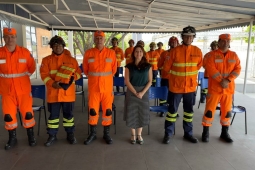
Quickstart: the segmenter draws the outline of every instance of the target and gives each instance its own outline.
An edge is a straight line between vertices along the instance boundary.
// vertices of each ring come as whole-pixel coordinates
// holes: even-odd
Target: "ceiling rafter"
[[[33,14],[27,9],[20,4],[15,4],[25,11],[37,19],[45,24],[49,25],[46,23],[46,22],[39,17],[34,14]]]
[[[93,10],[91,6],[90,1],[88,1],[88,4],[91,12],[93,12]],[[98,25],[95,19],[94,20],[95,24],[98,29]],[[94,16],[94,14],[91,15]]]
[[[51,15],[56,19],[64,26],[66,25],[58,18],[54,15]],[[42,5],[43,8],[51,14],[52,14],[50,10],[44,5]]]
[[[66,4],[65,0],[61,0],[61,1],[68,11],[70,11],[70,9],[68,5]],[[79,27],[83,27],[81,25],[75,16],[72,16],[73,18],[79,26]]]

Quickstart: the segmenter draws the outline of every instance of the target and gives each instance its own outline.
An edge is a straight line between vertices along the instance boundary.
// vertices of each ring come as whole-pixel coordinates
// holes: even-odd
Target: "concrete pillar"
[[[56,35],[58,35],[58,31],[56,30],[52,30],[52,37]]]
[[[73,31],[68,31],[68,48],[71,53],[72,56],[74,56],[73,42]]]

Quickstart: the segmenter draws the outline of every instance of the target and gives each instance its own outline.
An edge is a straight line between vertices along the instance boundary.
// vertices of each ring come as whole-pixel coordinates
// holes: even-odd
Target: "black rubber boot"
[[[67,133],[67,141],[71,144],[76,144],[77,142],[76,138],[74,137],[74,133]]]
[[[169,136],[165,134],[164,138],[163,139],[163,143],[165,144],[169,144],[170,142],[170,136]]]
[[[222,139],[229,143],[232,143],[233,141],[228,132],[229,127],[227,126],[222,126],[222,131],[220,137]]]
[[[85,145],[87,145],[91,143],[91,142],[97,138],[96,136],[96,132],[97,128],[96,125],[90,125],[90,133],[88,137],[84,142]]]
[[[202,140],[204,142],[209,142],[209,126],[203,126]]]
[[[14,130],[8,130],[9,134],[9,139],[6,145],[5,146],[5,150],[8,150],[14,147],[17,143],[16,133],[16,129],[12,129]]]
[[[28,142],[30,146],[35,146],[36,144],[36,140],[34,136],[33,127],[29,128],[27,128],[27,130]]]
[[[191,135],[186,134],[185,133],[183,137],[185,137],[183,138],[193,143],[198,143],[198,139]]]
[[[57,139],[56,135],[49,135],[49,136],[47,140],[44,144],[44,145],[48,147],[49,146],[51,146],[54,142],[54,141],[58,140]]]
[[[110,126],[104,126],[104,133],[103,138],[107,144],[112,144],[113,142],[112,138],[109,136],[110,128]]]

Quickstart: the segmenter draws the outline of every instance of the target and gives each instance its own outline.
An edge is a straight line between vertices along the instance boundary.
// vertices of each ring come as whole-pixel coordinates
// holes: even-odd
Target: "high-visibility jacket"
[[[203,66],[205,70],[204,70],[204,77],[207,77],[208,79],[208,74],[206,69],[205,69],[206,67],[206,65],[208,61],[207,59],[211,56],[211,52],[213,51],[211,51],[206,54],[205,55],[203,59]]]
[[[158,67],[161,71],[161,78],[168,79],[169,75],[169,73],[164,71],[163,69],[164,63],[167,57],[168,59],[170,56],[170,49],[168,50],[163,52],[160,56],[158,63]]]
[[[152,70],[158,70],[158,61],[160,57],[159,53],[156,51],[148,51],[147,54],[149,58],[148,61],[152,66]]]
[[[160,55],[166,50],[163,49],[156,49],[155,52],[156,50],[159,54]]]
[[[232,51],[228,50],[225,54],[225,57],[221,50],[219,49],[211,52],[211,56],[207,59],[206,69],[208,73],[209,77],[208,86],[208,93],[213,94],[234,94],[235,89],[235,85],[234,80],[235,79],[239,76],[241,69],[240,61],[236,53]],[[223,89],[220,84],[220,83],[224,77],[230,81],[228,88]]]
[[[63,53],[61,55],[57,55],[53,53],[47,57],[43,58],[42,63],[40,69],[40,73],[42,81],[44,82],[47,88],[47,101],[48,103],[61,102],[74,102],[75,100],[75,82],[72,83],[67,90],[61,89],[56,89],[52,87],[52,84],[56,81],[55,79],[59,69],[64,65],[69,67],[75,69],[74,74],[74,80],[77,80],[81,78],[81,71],[75,58],[73,58],[68,50],[64,49]]]
[[[132,62],[132,57],[131,57],[134,47],[130,47],[126,49],[125,52],[126,65]]]
[[[30,94],[31,90],[30,75],[32,75],[35,70],[35,61],[33,57],[27,49],[16,45],[15,51],[11,53],[8,50],[5,46],[0,48],[0,94],[3,95],[15,95]]]
[[[169,91],[173,92],[174,93],[186,93],[193,92],[196,90],[197,84],[197,76],[198,72],[202,65],[202,54],[201,50],[197,47],[192,45],[187,46],[185,45],[181,45],[176,47],[170,51],[170,57],[166,59],[165,64],[164,62],[163,70],[169,73],[169,84],[172,86],[169,86]]]
[[[121,63],[124,59],[124,54],[122,49],[118,47],[112,47],[111,49],[115,51],[117,63],[117,67],[120,67],[121,65]]]
[[[87,75],[88,79],[88,90],[91,91],[103,93],[106,92],[112,92],[113,90],[113,77],[116,72],[117,68],[117,66],[116,55],[114,51],[108,48],[104,47],[101,51],[96,48],[92,48],[86,51],[84,55],[83,62],[83,66],[84,74]]]
[[[55,81],[62,82],[60,83],[68,84],[72,75],[74,75],[75,69],[74,67],[73,69],[73,65],[68,64],[64,63],[63,64],[58,70],[56,74]]]

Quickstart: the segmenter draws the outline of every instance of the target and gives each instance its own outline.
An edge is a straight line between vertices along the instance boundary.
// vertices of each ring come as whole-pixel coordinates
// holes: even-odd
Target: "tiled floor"
[[[183,140],[182,117],[179,118],[176,123],[176,134],[168,145],[162,144],[162,140],[164,132],[164,118],[159,117],[156,113],[151,113],[151,134],[147,136],[147,127],[144,128],[143,137],[145,141],[144,145],[133,145],[129,144],[130,132],[122,118],[124,101],[122,96],[115,98],[115,103],[117,107],[117,133],[115,136],[112,125],[111,135],[114,141],[112,145],[105,144],[102,138],[103,130],[100,122],[98,126],[98,139],[89,145],[84,145],[83,142],[87,135],[87,111],[82,114],[81,107],[81,96],[78,97],[75,106],[75,118],[76,130],[75,134],[79,143],[75,145],[69,145],[66,140],[66,135],[61,124],[58,135],[58,140],[52,147],[45,147],[43,144],[48,137],[46,133],[44,119],[41,120],[41,129],[40,136],[37,136],[37,146],[33,147],[29,147],[27,142],[26,131],[19,125],[17,132],[18,142],[17,146],[11,150],[5,152],[4,146],[8,139],[8,134],[4,127],[4,120],[0,118],[0,157],[0,170],[39,170],[43,169],[48,170],[124,170],[205,170],[254,170],[255,154],[255,118],[253,117],[255,109],[255,99],[244,95],[240,93],[235,93],[235,104],[245,106],[248,113],[248,134],[245,136],[244,123],[244,114],[237,115],[233,124],[230,128],[230,134],[234,140],[233,144],[225,143],[219,140],[221,128],[219,122],[218,111],[215,115],[215,120],[213,125],[210,129],[210,143],[201,143],[201,136],[202,130],[201,121],[205,104],[201,104],[200,109],[197,109],[198,101],[194,108],[195,112],[194,121],[194,136],[198,137],[200,141],[198,144],[193,144]],[[179,114],[182,116],[182,104],[180,104]],[[38,81],[33,81],[33,84],[38,84]],[[36,114],[36,121],[38,118],[38,114]],[[34,130],[37,131],[37,124]]]

